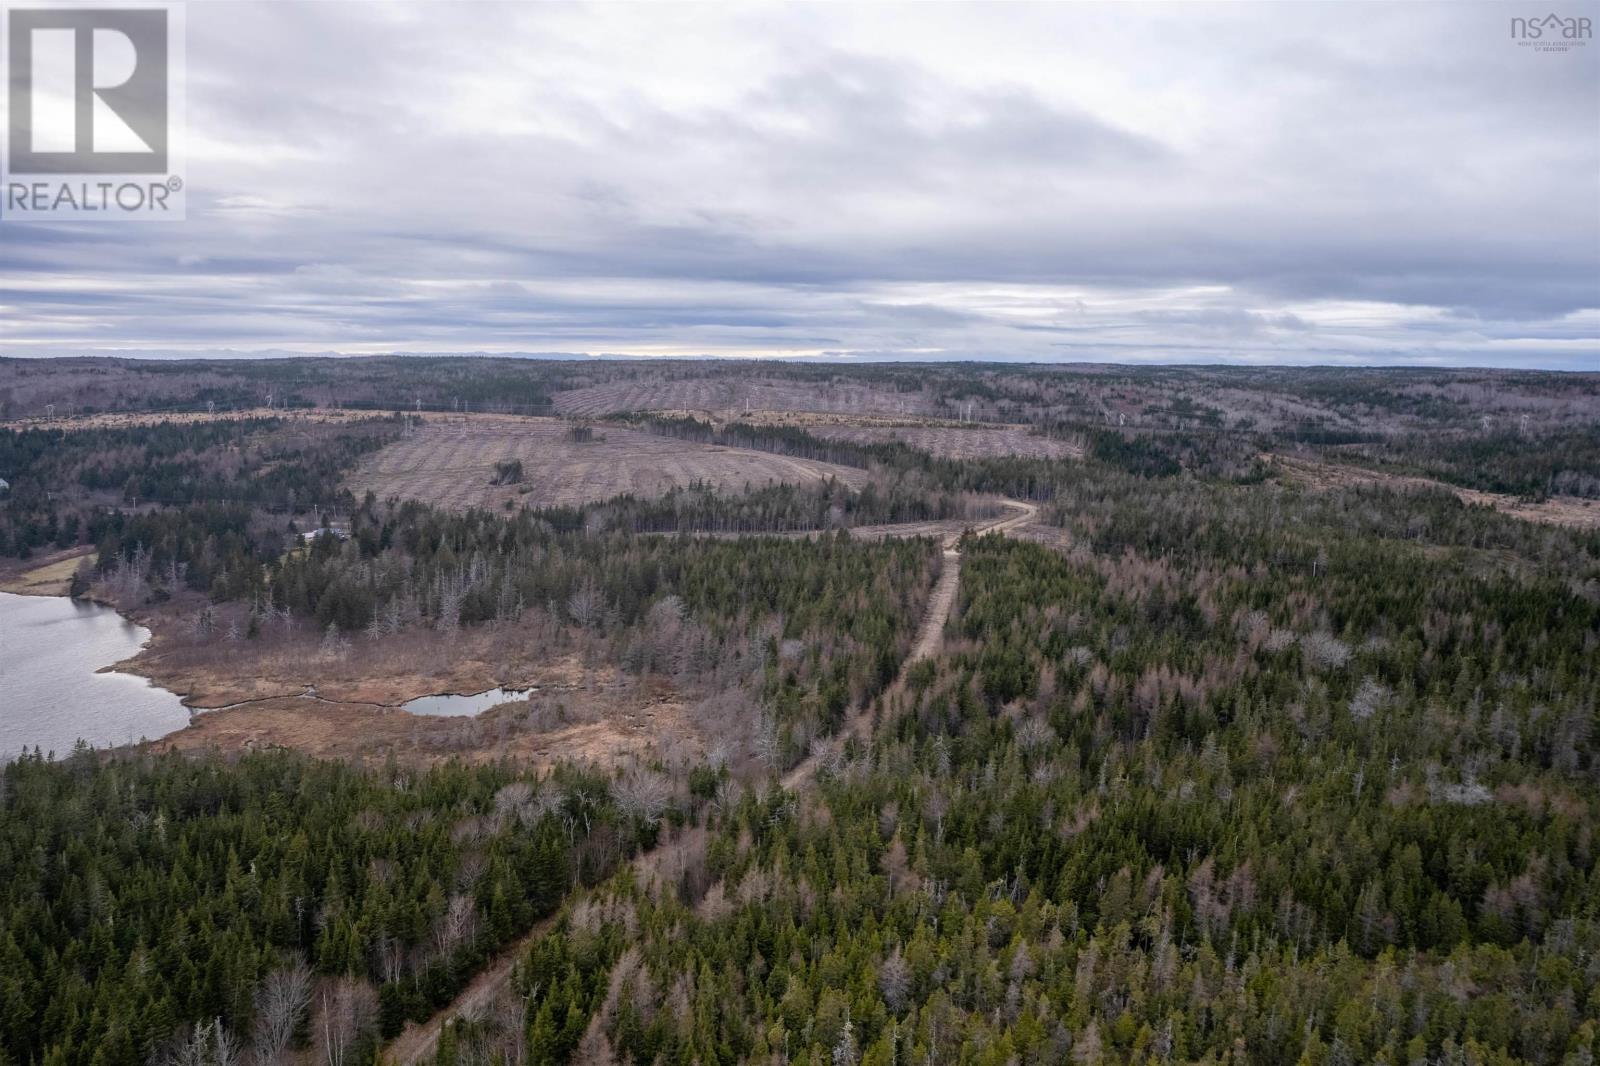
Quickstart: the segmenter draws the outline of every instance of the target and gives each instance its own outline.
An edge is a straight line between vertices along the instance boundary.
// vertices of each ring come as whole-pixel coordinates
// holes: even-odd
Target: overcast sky
[[[212,3],[188,3],[188,221],[174,225],[0,223],[0,354],[148,351],[475,351],[1060,360],[1414,363],[1600,368],[1600,40],[1566,54],[1533,53],[1510,40],[1509,18],[1552,11],[1600,19],[1600,6],[1412,2],[846,6]]]

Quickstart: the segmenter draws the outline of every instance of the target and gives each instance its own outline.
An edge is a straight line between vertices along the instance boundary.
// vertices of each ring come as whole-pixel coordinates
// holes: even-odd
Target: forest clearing
[[[866,473],[854,468],[739,449],[693,444],[611,424],[589,426],[585,439],[574,439],[576,423],[555,419],[478,416],[458,419],[428,416],[413,433],[366,458],[350,475],[348,485],[357,496],[371,490],[381,499],[392,497],[422,500],[449,508],[522,506],[569,507],[625,495],[646,499],[698,484],[735,492],[772,484],[808,484],[832,478],[846,485],[864,484]],[[498,465],[519,463],[515,477],[497,477]]]
[[[1265,457],[1290,480],[1318,490],[1356,486],[1379,486],[1401,490],[1447,492],[1469,505],[1489,507],[1503,514],[1527,521],[1584,529],[1600,529],[1600,501],[1576,496],[1551,496],[1540,499],[1531,499],[1447,484],[1437,480],[1375,470],[1346,463],[1316,461],[1278,454]]]

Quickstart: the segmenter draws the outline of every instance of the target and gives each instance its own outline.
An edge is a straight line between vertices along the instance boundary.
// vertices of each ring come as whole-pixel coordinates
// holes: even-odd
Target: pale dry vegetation
[[[456,759],[475,764],[509,759],[531,767],[576,763],[616,766],[650,760],[681,767],[705,759],[707,747],[692,711],[668,686],[635,680],[608,669],[580,670],[575,681],[536,686],[525,698],[508,701],[476,716],[417,716],[399,709],[302,696],[287,696],[196,715],[190,726],[151,745],[156,750],[203,751],[247,751],[283,747],[317,756],[381,765],[392,758],[406,765],[425,766]],[[566,671],[570,664],[551,664]]]
[[[54,596],[67,595],[73,575],[87,559],[93,560],[93,549],[74,547],[51,552],[42,563],[36,558],[22,563],[12,562],[0,566],[0,591],[23,595]]]
[[[330,641],[305,627],[289,632],[276,627],[258,640],[238,640],[222,627],[204,635],[176,619],[149,618],[157,630],[149,649],[122,665],[181,693],[199,711],[188,727],[153,744],[156,749],[245,751],[284,747],[317,756],[381,763],[390,758],[421,766],[457,757],[474,763],[508,758],[531,765],[579,762],[613,765],[647,758],[674,765],[703,761],[720,742],[729,760],[748,754],[727,747],[749,731],[757,716],[744,698],[707,699],[692,677],[639,676],[619,670],[600,636],[570,630],[536,611],[518,623],[460,631],[447,638],[429,631]],[[440,693],[475,693],[501,686],[526,693],[473,716],[419,716],[400,709],[409,699]]]

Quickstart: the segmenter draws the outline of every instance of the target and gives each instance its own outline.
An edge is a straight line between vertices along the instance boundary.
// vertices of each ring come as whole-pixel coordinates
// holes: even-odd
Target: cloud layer
[[[1402,3],[804,6],[409,4],[188,4],[189,221],[176,225],[0,224],[0,355],[110,350],[509,351],[969,358],[1482,364],[1600,366],[1600,41],[1566,54],[1531,53],[1509,39],[1508,20],[1528,5]]]

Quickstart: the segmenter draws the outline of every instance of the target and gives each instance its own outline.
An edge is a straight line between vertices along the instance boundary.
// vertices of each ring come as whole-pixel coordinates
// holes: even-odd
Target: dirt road
[[[514,966],[535,939],[549,931],[557,919],[553,916],[540,922],[475,977],[451,1005],[421,1025],[409,1025],[384,1053],[385,1062],[405,1066],[425,1062],[434,1055],[445,1021],[460,1016],[472,1017],[485,1010],[509,987]],[[958,591],[961,556],[959,550],[960,533],[949,533],[943,541],[943,568],[928,602],[915,645],[903,664],[893,685],[901,685],[910,667],[937,652]],[[633,863],[640,872],[669,877],[698,853],[705,843],[704,830],[692,830],[681,834],[634,858]],[[976,532],[1010,532],[1031,524],[1037,518],[1037,506],[1008,498],[1004,503],[1010,514],[974,526]],[[796,791],[810,786],[823,762],[820,754],[810,755],[781,778],[785,790]],[[835,744],[849,738],[865,739],[871,732],[873,703],[857,708],[833,740]]]
[[[959,533],[945,537],[943,555],[943,569],[932,593],[917,641],[901,670],[902,676],[909,667],[935,653],[941,643],[943,630],[952,610],[959,582],[960,554],[957,547],[960,537]],[[1013,513],[991,521],[976,527],[977,532],[1006,532],[1031,523],[1037,517],[1037,506],[1009,499],[1004,503]]]

